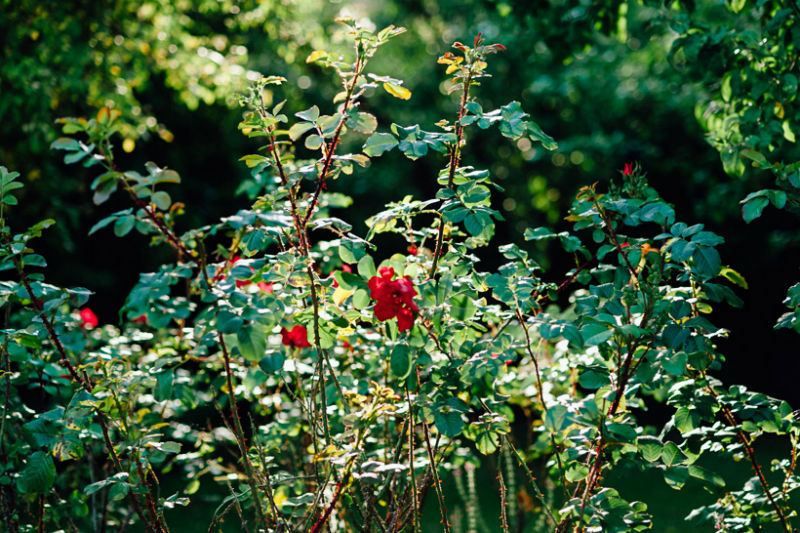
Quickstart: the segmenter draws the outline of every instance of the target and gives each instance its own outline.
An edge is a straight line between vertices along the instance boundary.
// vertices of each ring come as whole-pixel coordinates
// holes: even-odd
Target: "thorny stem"
[[[472,69],[470,68],[468,73],[463,82],[461,98],[457,117],[455,127],[456,140],[451,150],[450,155],[447,187],[453,190],[455,174],[460,162],[461,148],[464,132],[464,128],[461,121],[464,116],[467,102],[469,97],[469,91],[472,78]],[[433,279],[437,270],[439,258],[442,252],[445,224],[443,218],[440,218],[438,232],[435,244],[433,262],[429,274],[429,278]]]
[[[518,307],[516,310],[516,316],[523,330],[526,341],[526,349],[534,365],[539,398],[542,405],[542,409],[547,413],[547,406],[545,402],[543,391],[543,386],[538,362],[537,358],[532,349],[531,344],[531,338],[523,317],[521,312]]]
[[[87,375],[81,376],[72,364],[50,318],[45,314],[43,305],[40,299],[36,296],[24,270],[20,258],[15,255],[13,259],[21,282],[34,308],[37,312],[48,334],[49,338],[60,357],[60,363],[66,367],[73,381],[87,392],[91,392],[92,385]],[[151,491],[147,489],[146,498],[148,505],[148,509],[151,515],[151,523],[147,520],[137,497],[133,492],[129,492],[130,499],[136,513],[144,524],[148,525],[151,530],[157,532],[165,532],[169,530],[155,511],[155,505]],[[98,420],[102,430],[105,446],[115,466],[119,472],[126,472],[117,454],[110,436],[107,420],[102,412],[97,409]]]
[[[221,333],[218,333],[218,339],[223,355],[226,378],[231,415],[236,433],[236,438],[245,467],[247,476],[247,482],[250,488],[258,522],[263,523],[265,514],[261,505],[260,497],[257,484],[254,475],[254,469],[249,458],[245,437],[241,423],[233,383],[232,372],[230,364],[230,356],[224,338]]]
[[[250,488],[258,522],[263,523],[265,515],[261,503],[257,484],[255,478],[255,471],[249,458],[245,437],[238,411],[233,381],[229,352],[222,334],[218,332],[218,341],[223,354],[224,363],[231,415],[233,420],[237,443],[245,466],[248,484]],[[211,290],[212,284],[208,277],[206,253],[198,254],[191,251],[186,246],[158,216],[149,204],[140,199],[123,175],[121,181],[126,191],[135,205],[140,208],[178,254],[178,259],[200,255],[199,265],[201,274],[206,285]],[[103,150],[102,154],[106,162],[105,166],[110,170],[117,171],[109,150]],[[152,501],[148,498],[149,507],[153,507],[152,514],[155,509]]]
[[[442,522],[443,529],[447,533],[451,532],[448,518],[448,514],[441,485],[441,481],[438,474],[438,468],[435,459],[435,455],[432,449],[431,445],[429,428],[427,422],[422,418],[421,422],[423,429],[424,438],[430,464],[430,468],[433,478],[433,483],[439,506]],[[421,376],[419,366],[416,366],[416,375],[418,386],[421,391]],[[413,427],[409,430],[413,431]]]
[[[344,488],[349,484],[352,474],[352,470],[355,464],[358,454],[354,453],[345,466],[344,473],[341,480],[336,483],[336,488],[333,496],[329,504],[315,523],[310,530],[311,533],[318,533],[323,530],[339,499]],[[364,435],[364,429],[360,428],[357,434],[353,450],[358,451],[361,446],[361,442]]]
[[[641,286],[637,271],[633,266],[620,243],[613,226],[613,222],[595,197],[593,203],[604,224],[604,233],[622,258],[630,275],[630,283],[637,287],[642,297],[645,310],[640,321],[642,327],[647,323],[649,312],[646,293]],[[581,513],[600,479],[603,462],[603,452],[606,446],[606,438],[601,424],[599,433],[594,448],[594,459],[589,458],[592,463],[584,485],[580,501]],[[618,380],[613,401],[605,416],[613,417],[619,408],[629,380],[633,373],[631,367],[635,353],[641,344],[632,342],[618,372]],[[557,533],[566,531],[570,523],[570,519],[566,516],[555,529]],[[582,482],[578,482],[574,490],[573,497],[581,493]]]
[[[333,136],[325,151],[323,166],[318,179],[317,186],[314,192],[306,214],[302,221],[302,227],[306,228],[318,203],[321,192],[325,187],[334,156],[339,143],[342,131],[347,118],[347,112],[352,102],[352,96],[357,84],[358,79],[362,73],[366,64],[358,50],[354,68],[352,80],[346,92],[345,98],[342,105],[341,117],[334,132]]]
[[[412,530],[415,532],[419,530],[418,494],[414,462],[414,452],[415,448],[414,441],[414,432],[413,430],[415,426],[413,408],[409,391],[407,384],[405,388],[407,402],[409,407],[409,419],[410,429],[408,432],[408,459],[411,482],[412,518]]]
[[[763,490],[771,505],[778,516],[785,531],[790,532],[794,531],[781,505],[775,500],[768,482],[761,466],[757,459],[755,450],[749,437],[744,431],[740,429],[740,425],[731,409],[721,401],[717,392],[709,383],[706,388],[709,393],[715,400],[718,404],[725,420],[736,433],[739,439]],[[700,374],[705,378],[705,374]]]
[[[517,461],[525,473],[533,489],[543,508],[548,519],[554,524],[556,524],[556,520],[551,510],[548,505],[544,495],[539,486],[534,475],[519,452],[513,444],[508,436],[505,436],[505,444],[510,448],[515,455]]]
[[[500,520],[502,529],[504,533],[509,533],[509,528],[507,512],[507,490],[502,471],[502,467],[498,462],[497,478],[499,486],[500,504]]]
[[[130,197],[134,205],[142,210],[147,218],[165,238],[170,246],[171,246],[178,252],[179,258],[188,258],[193,257],[192,253],[174,232],[169,228],[152,208],[150,204],[139,198],[134,190],[131,186],[124,172],[121,172],[117,169],[108,140],[99,144],[99,151],[102,158],[102,165],[108,170],[120,175],[119,181]]]

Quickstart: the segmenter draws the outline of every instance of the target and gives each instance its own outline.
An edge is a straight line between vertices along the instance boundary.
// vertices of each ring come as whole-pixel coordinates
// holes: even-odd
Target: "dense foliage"
[[[437,59],[455,109],[445,118],[425,116],[421,124],[381,121],[367,109],[370,98],[411,99],[413,87],[372,67],[380,46],[401,42],[402,29],[391,25],[378,32],[343,18],[350,50],[314,49],[305,60],[339,79],[330,104],[295,108],[280,96],[288,80],[280,76],[259,77],[237,98],[244,111],[239,130],[258,147],[240,158],[252,174],[242,188],[254,202],[214,223],[179,232],[176,223],[188,208],[172,199],[179,173],[151,162],[129,170],[116,152],[130,137],[124,107],[104,104],[92,118],[63,118],[53,148],[91,182],[94,204],[123,207],[105,214],[90,231],[146,235],[153,246],[172,249],[173,259],[140,276],[120,312],[120,327],[102,323],[88,305],[89,290],[60,288],[46,281],[36,241],[54,222],[46,219],[21,232],[13,222],[22,184],[17,173],[2,167],[0,178],[0,266],[11,275],[0,286],[6,320],[2,335],[3,420],[0,429],[0,518],[7,531],[61,529],[81,531],[135,526],[154,532],[180,528],[171,510],[198,501],[215,508],[208,529],[330,530],[659,530],[644,502],[607,482],[619,467],[658,472],[676,491],[695,481],[716,497],[685,518],[696,527],[734,531],[791,530],[797,526],[795,458],[800,428],[790,404],[714,378],[724,361],[717,342],[728,333],[712,321],[713,308],[741,303],[736,292],[747,283],[717,252],[724,238],[680,214],[649,185],[639,164],[626,164],[608,187],[584,186],[571,202],[565,231],[529,225],[523,237],[536,246],[498,245],[494,224],[503,218],[491,198],[501,189],[492,171],[472,166],[476,141],[493,128],[510,147],[544,154],[559,146],[516,101],[487,104],[490,62],[507,48],[478,36],[467,44],[457,42]],[[773,101],[764,90],[755,104],[740,93],[758,73],[727,65],[726,114],[738,117],[741,137],[717,136],[735,171],[742,157],[776,173],[778,183],[743,200],[744,217],[752,221],[767,205],[788,206],[800,185],[796,166],[776,161],[771,134],[790,140],[792,93],[785,100],[782,121],[754,139],[752,112]],[[428,179],[439,184],[434,199],[399,198],[368,218],[366,233],[345,219],[354,206],[340,184],[356,173],[378,183],[378,161],[394,152],[439,168]],[[734,484],[713,466],[720,461],[746,461],[752,476]],[[800,299],[794,287],[781,326],[797,328]],[[789,451],[766,463],[755,448],[766,439]],[[495,245],[505,260],[497,269],[481,267],[481,254]],[[477,498],[476,471],[488,468],[497,479]],[[690,49],[703,33],[692,32],[674,45],[677,51]],[[665,424],[642,420],[654,408],[668,412]],[[784,44],[789,22],[775,30]],[[792,40],[781,53],[797,54]],[[547,267],[567,263],[564,273]]]

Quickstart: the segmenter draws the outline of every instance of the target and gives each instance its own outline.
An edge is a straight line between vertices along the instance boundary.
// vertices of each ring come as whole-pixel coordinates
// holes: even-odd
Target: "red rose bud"
[[[299,348],[307,348],[311,346],[308,340],[306,327],[301,325],[295,325],[290,331],[285,328],[281,329],[282,344],[288,346]]]
[[[81,326],[85,329],[91,329],[97,327],[99,324],[99,320],[96,314],[89,307],[79,310],[79,317],[81,322]]]
[[[623,171],[623,176],[629,176],[633,174],[634,170],[634,165],[632,162],[628,162],[624,164]]]
[[[396,318],[398,326],[400,332],[406,331],[412,328],[419,309],[413,299],[417,294],[412,281],[406,277],[393,280],[395,273],[393,267],[381,267],[379,271],[379,276],[375,276],[369,279],[368,283],[371,298],[376,301],[374,308],[374,315],[380,321],[385,321]]]

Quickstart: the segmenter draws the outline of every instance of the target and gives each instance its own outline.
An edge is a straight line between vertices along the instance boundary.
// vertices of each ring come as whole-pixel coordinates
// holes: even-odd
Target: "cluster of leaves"
[[[486,112],[475,95],[488,76],[488,59],[505,48],[477,37],[440,57],[449,91],[457,98],[455,115],[429,126],[392,124],[386,132],[361,103],[378,89],[405,101],[412,94],[399,79],[366,71],[377,49],[404,31],[391,26],[374,32],[342,19],[354,44],[351,59],[318,49],[306,59],[332,70],[342,84],[329,115],[316,106],[292,114],[263,96],[286,81],[279,76],[261,78],[240,98],[245,110],[240,130],[261,145],[243,158],[258,187],[253,205],[217,222],[179,234],[174,221],[182,211],[163,186],[180,182],[175,172],[148,164],[146,174],[118,168],[113,151],[121,117],[104,107],[93,119],[65,119],[53,148],[66,151],[65,161],[92,170],[95,203],[123,193],[132,206],[101,219],[94,230],[111,226],[119,237],[135,230],[174,250],[176,261],[141,276],[122,309],[123,326],[103,325],[76,312],[90,297],[84,289],[62,289],[46,283],[32,243],[51,222],[15,234],[5,222],[6,207],[15,205],[16,175],[3,168],[0,177],[0,266],[16,274],[0,285],[6,320],[0,341],[5,392],[0,440],[0,516],[7,531],[55,526],[77,531],[138,523],[152,531],[169,531],[169,510],[222,485],[210,530],[232,520],[247,530],[311,530],[422,531],[424,507],[437,508],[443,530],[451,531],[461,520],[443,481],[452,477],[466,504],[467,527],[476,529],[480,510],[475,499],[475,468],[497,460],[499,515],[493,521],[507,532],[527,522],[554,531],[657,529],[644,504],[604,482],[622,464],[659,472],[677,490],[691,478],[705,484],[717,500],[695,510],[689,518],[732,531],[758,530],[774,524],[790,532],[798,519],[791,500],[800,482],[793,469],[800,426],[787,403],[736,386],[727,388],[711,375],[723,362],[714,341],[726,333],[710,320],[714,305],[740,303],[730,284],[745,284],[716,251],[724,239],[700,225],[679,222],[674,209],[649,187],[639,166],[626,168],[621,182],[602,193],[593,185],[580,190],[570,211],[571,232],[529,227],[527,240],[558,243],[575,265],[564,274],[549,272],[522,247],[509,243],[499,248],[507,262],[491,273],[479,268],[479,254],[494,238],[493,190],[500,189],[489,171],[468,166],[470,134],[495,126],[505,138],[552,150],[557,145],[515,101]],[[393,149],[413,160],[427,156],[444,159],[434,200],[403,199],[372,217],[365,237],[336,214],[351,202],[336,190],[337,180]],[[789,441],[793,454],[767,472],[756,456],[756,443],[765,434]],[[748,460],[754,476],[739,488],[705,465],[708,457]],[[656,427],[639,421],[643,412],[657,402],[671,413],[668,423]],[[360,138],[363,153],[341,153],[344,136]],[[165,495],[159,478],[176,477],[178,490]],[[404,317],[381,313],[378,304],[403,310]],[[407,248],[392,254],[398,238]]]

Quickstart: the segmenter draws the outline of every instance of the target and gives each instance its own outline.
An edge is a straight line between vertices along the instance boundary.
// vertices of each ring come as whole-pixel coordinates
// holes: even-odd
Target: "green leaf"
[[[295,113],[295,116],[303,120],[310,122],[314,122],[320,117],[320,112],[319,107],[315,105],[306,110]]]
[[[58,139],[57,139],[51,143],[50,148],[56,150],[60,150],[75,151],[80,149],[80,143],[76,140],[71,138],[63,137]]]
[[[769,200],[765,190],[764,190],[749,194],[742,202],[742,215],[744,220],[748,223],[761,216],[763,209],[768,205]]]
[[[664,474],[664,480],[670,487],[676,490],[680,490],[684,486],[690,472],[686,466],[676,466],[665,469]]]
[[[282,371],[287,357],[283,351],[277,351],[268,354],[259,361],[259,366],[266,374],[275,374]]]
[[[122,216],[116,219],[114,223],[114,232],[117,237],[122,237],[128,234],[133,228],[135,224],[136,220],[135,216],[131,215],[125,215],[127,216]]]
[[[448,437],[456,437],[461,433],[465,424],[461,412],[454,410],[450,410],[445,412],[441,411],[434,411],[434,423],[438,431]]]
[[[151,200],[157,207],[163,211],[168,210],[172,203],[170,195],[166,192],[162,191],[157,191],[151,195]]]
[[[528,135],[535,141],[539,141],[546,150],[551,151],[556,150],[558,146],[557,142],[549,135],[542,130],[539,125],[532,121],[528,121]]]
[[[568,481],[573,483],[580,480],[585,479],[589,472],[589,467],[586,465],[578,462],[574,462],[568,466],[565,471],[565,476]]]
[[[452,438],[460,434],[465,426],[463,415],[467,412],[468,406],[457,397],[450,397],[445,400],[440,400],[435,403],[433,407],[434,422],[438,430],[444,435]]]
[[[220,311],[217,318],[217,325],[218,331],[224,334],[229,334],[238,333],[244,323],[243,319],[239,316],[231,312],[227,308]]]
[[[549,407],[545,417],[545,426],[553,432],[559,432],[569,425],[569,414],[568,410],[565,406],[557,404]]]
[[[371,256],[366,255],[360,259],[357,265],[357,270],[359,274],[364,278],[370,278],[377,275],[377,270],[374,261]]]
[[[51,456],[47,453],[40,451],[36,451],[29,456],[26,465],[20,473],[16,483],[19,491],[24,494],[43,494],[49,491],[52,487],[54,483],[56,475],[55,465]]]
[[[661,456],[663,463],[667,466],[671,466],[682,463],[686,458],[674,442],[667,442],[662,449]]]
[[[683,434],[693,430],[699,425],[699,418],[695,412],[686,407],[681,407],[674,413],[674,423],[676,428]]]
[[[715,248],[707,247],[700,247],[693,253],[693,270],[702,277],[706,279],[709,279],[715,276],[720,272],[721,266],[721,259],[719,254]]]
[[[243,357],[250,361],[260,361],[264,354],[266,347],[266,335],[262,328],[254,325],[243,327],[239,330],[236,337],[239,350]]]
[[[323,142],[323,138],[319,135],[313,134],[306,137],[304,145],[310,150],[314,150],[318,149],[322,146]]]
[[[410,347],[405,344],[397,344],[392,351],[390,361],[390,365],[392,373],[401,380],[404,380],[409,374],[411,370],[412,356]]]
[[[264,156],[256,154],[250,154],[242,157],[239,160],[244,162],[248,168],[253,168],[257,166],[267,162],[269,160]]]
[[[763,168],[769,166],[769,163],[765,156],[759,152],[755,150],[749,149],[744,149],[739,153],[743,156],[753,161],[757,164],[755,165]]]
[[[373,133],[366,141],[363,147],[364,153],[371,157],[379,156],[397,146],[399,141],[390,133]]]
[[[356,309],[361,310],[366,308],[370,305],[371,301],[369,294],[365,289],[357,289],[353,295],[352,299],[353,305]]]
[[[604,367],[599,366],[595,366],[584,369],[579,378],[579,384],[584,388],[590,390],[596,390],[610,383],[608,372]]]
[[[107,226],[116,221],[117,217],[112,215],[102,219],[92,226],[87,235],[92,235],[101,229]]]
[[[726,485],[724,478],[717,474],[705,468],[695,465],[689,465],[688,470],[689,476],[693,477],[720,488],[724,488]]]
[[[360,133],[365,134],[371,134],[376,130],[378,123],[374,115],[364,112],[358,112],[349,117],[346,123],[347,126]]]
[[[180,443],[173,441],[167,441],[163,442],[153,443],[153,446],[160,451],[166,453],[170,453],[175,454],[180,453],[181,447]]]
[[[613,329],[604,324],[596,323],[590,323],[585,325],[580,329],[580,333],[586,346],[593,346],[601,344],[608,340],[613,334]]]
[[[290,128],[288,133],[291,140],[295,141],[301,137],[305,133],[310,130],[314,128],[314,124],[309,122],[301,122],[295,124]]]
[[[652,463],[658,461],[661,456],[663,446],[661,442],[658,438],[650,436],[642,436],[638,438],[637,443],[640,451],[644,459],[648,462]]]

